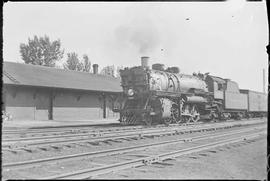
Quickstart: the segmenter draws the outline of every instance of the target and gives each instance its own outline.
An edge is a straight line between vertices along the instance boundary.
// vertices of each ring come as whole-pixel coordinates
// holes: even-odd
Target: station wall
[[[44,120],[48,119],[48,115],[49,99],[48,93],[44,90],[38,90],[21,87],[21,88],[15,87],[17,88],[8,88],[4,91],[5,97],[5,107],[6,111],[12,115],[13,119],[21,119],[28,120],[26,119],[37,120]]]
[[[104,107],[105,105],[106,118],[118,118],[120,114],[112,112],[114,101],[109,93],[104,94],[100,92],[92,92],[68,90],[58,90],[53,92],[52,102],[53,108],[53,120],[81,120],[102,119],[104,116]],[[25,87],[21,86],[17,87],[11,86],[5,86],[2,93],[4,101],[4,109],[12,115],[13,119],[20,120],[49,120],[49,114],[51,90],[46,88]],[[104,103],[104,96],[106,101]]]
[[[102,118],[102,113],[103,108],[101,103],[102,102],[98,100],[98,95],[96,94],[91,94],[68,92],[62,92],[61,94],[57,93],[55,96],[53,103],[54,108],[53,111],[54,119],[58,120],[59,119],[69,120],[72,119],[87,119],[90,117],[94,119],[95,118]]]

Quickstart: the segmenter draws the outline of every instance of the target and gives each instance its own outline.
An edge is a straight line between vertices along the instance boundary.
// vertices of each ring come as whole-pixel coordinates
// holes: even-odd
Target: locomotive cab
[[[238,119],[240,119],[244,115],[248,105],[247,102],[247,96],[244,94],[240,93],[239,88],[237,83],[228,79],[223,79],[219,77],[211,76],[210,75],[206,77],[206,82],[208,86],[209,92],[212,92],[213,94],[214,101],[218,103],[217,107],[218,107],[217,111],[220,119],[229,119],[232,117]]]

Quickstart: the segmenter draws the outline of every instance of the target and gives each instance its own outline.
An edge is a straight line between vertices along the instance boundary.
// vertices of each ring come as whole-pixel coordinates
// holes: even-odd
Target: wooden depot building
[[[98,74],[97,64],[93,64],[94,73],[90,73],[67,70],[35,65],[7,62],[3,62],[2,97],[2,109],[11,115],[13,119],[20,120],[86,120],[108,118],[117,118],[119,117],[118,113],[114,113],[112,109],[119,106],[118,98],[122,91],[120,84],[120,79]]]

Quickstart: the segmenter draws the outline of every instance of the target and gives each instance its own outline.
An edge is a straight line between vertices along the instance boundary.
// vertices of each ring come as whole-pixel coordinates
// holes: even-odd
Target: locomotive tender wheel
[[[237,113],[236,118],[236,120],[241,120],[243,117],[244,116],[240,113]]]

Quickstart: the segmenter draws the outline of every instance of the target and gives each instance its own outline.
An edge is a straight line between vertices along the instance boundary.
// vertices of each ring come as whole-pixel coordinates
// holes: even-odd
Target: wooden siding
[[[103,98],[102,93],[96,92],[77,91],[69,90],[53,90],[53,120],[80,120],[103,119]],[[23,87],[5,86],[3,93],[5,98],[5,107],[6,111],[12,115],[13,119],[20,120],[49,120],[50,97],[51,89],[46,89],[31,87]],[[106,118],[118,118],[119,114],[113,112],[114,100],[110,98],[110,94],[105,94],[106,100]]]
[[[17,119],[18,120],[23,119],[23,120],[27,119],[36,120],[47,120],[48,118],[48,108],[49,104],[48,93],[44,90],[33,89],[27,88],[12,88],[8,87],[10,88],[6,88],[5,94],[6,98],[6,101],[5,105],[6,107],[6,111],[12,115],[13,119]]]
[[[98,119],[102,118],[103,114],[102,102],[98,94],[87,94],[85,93],[67,92],[56,93],[54,100],[53,101],[53,115],[55,120],[81,120],[94,119]]]

